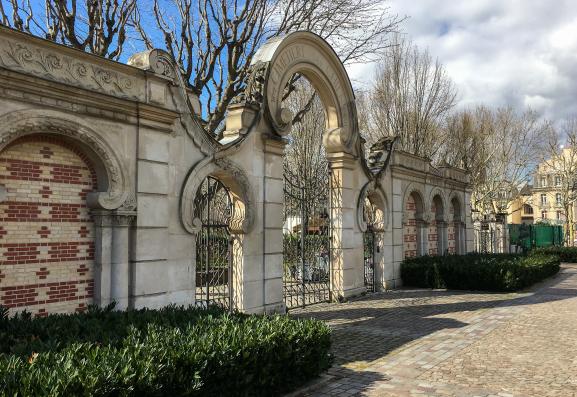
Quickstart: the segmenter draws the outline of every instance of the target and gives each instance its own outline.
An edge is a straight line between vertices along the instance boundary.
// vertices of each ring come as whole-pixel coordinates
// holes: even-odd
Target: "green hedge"
[[[557,273],[559,269],[559,258],[554,255],[538,254],[527,256],[512,254],[468,254],[466,255],[432,256],[425,256],[407,259],[401,264],[401,277],[405,286],[409,286],[429,288],[442,288],[468,290],[503,291],[515,291],[526,287]]]
[[[554,255],[558,256],[561,262],[573,263],[577,263],[577,247],[568,247],[552,246],[550,247],[538,248],[531,251],[531,255],[541,254],[544,255]]]
[[[5,311],[0,322],[0,395],[21,396],[121,396],[125,395],[146,396],[243,395],[275,395],[289,391],[316,376],[330,366],[330,330],[324,323],[313,320],[298,320],[283,316],[262,316],[225,313],[215,309],[207,310],[171,307],[160,310],[144,310],[121,312],[91,308],[87,313],[68,315],[52,315],[45,318],[31,318],[29,313],[8,318]]]

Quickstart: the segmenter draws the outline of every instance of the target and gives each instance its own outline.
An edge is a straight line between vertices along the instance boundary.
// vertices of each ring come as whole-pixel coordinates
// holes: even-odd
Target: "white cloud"
[[[403,27],[407,35],[420,47],[427,47],[432,55],[439,58],[458,87],[460,106],[472,106],[478,103],[494,106],[510,105],[520,108],[530,106],[543,113],[544,117],[557,121],[573,115],[577,117],[577,0],[473,0],[465,1],[443,0],[389,0],[391,12],[409,16]],[[348,68],[353,81],[366,81],[373,77],[372,66],[356,65]]]

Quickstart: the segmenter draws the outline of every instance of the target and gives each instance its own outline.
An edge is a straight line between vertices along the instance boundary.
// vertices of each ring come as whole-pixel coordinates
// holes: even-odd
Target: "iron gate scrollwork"
[[[307,305],[331,300],[330,282],[331,276],[331,258],[330,179],[330,171],[325,178],[315,178],[317,183],[306,183],[296,175],[291,173],[285,167],[284,178],[284,191],[285,203],[284,214],[283,243],[284,273],[283,278],[285,303],[287,308],[303,307]]]
[[[196,266],[195,301],[197,306],[206,307],[216,305],[228,309],[233,309],[232,286],[232,238],[229,225],[233,216],[234,209],[229,191],[219,180],[209,176],[202,183],[197,192],[194,203],[195,215],[201,222],[201,229],[196,236]]]
[[[376,225],[376,210],[369,200],[365,199],[363,210],[363,217],[366,224],[367,228],[363,235],[364,265],[364,282],[367,292],[375,292],[375,267],[376,233],[375,229]]]

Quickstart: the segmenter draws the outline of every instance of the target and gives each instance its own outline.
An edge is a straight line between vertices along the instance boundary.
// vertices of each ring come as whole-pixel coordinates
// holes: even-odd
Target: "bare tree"
[[[564,226],[567,245],[572,245],[575,237],[574,225],[575,219],[574,207],[577,200],[577,118],[573,118],[565,121],[559,129],[550,128],[548,137],[543,154],[543,161],[537,172],[544,176],[550,174],[553,178],[553,188],[556,194],[560,195],[560,205],[562,206],[564,214]]]
[[[538,113],[532,111],[518,112],[509,107],[494,109],[494,110],[479,105],[474,111],[466,110],[457,113],[447,118],[445,130],[445,143],[439,152],[449,164],[465,169],[469,173],[473,190],[471,201],[472,209],[484,215],[509,214],[512,198],[517,196],[522,187],[529,182],[533,168],[539,161],[539,154],[542,149],[543,137],[549,127],[548,123],[540,121]]]
[[[439,60],[433,60],[427,51],[423,51],[401,36],[396,36],[393,46],[389,47],[378,66],[373,85],[369,91],[367,100],[362,103],[366,108],[360,111],[368,118],[365,134],[369,145],[385,136],[399,136],[398,148],[420,156],[432,157],[442,142],[442,134],[441,125],[446,115],[455,105],[456,89]]]
[[[122,53],[127,37],[127,30],[133,17],[136,5],[136,0],[85,0],[81,3],[74,0],[45,0],[42,7],[39,1],[23,0],[0,0],[0,13],[1,23],[21,31],[45,37],[47,39],[104,57],[117,60]]]
[[[328,164],[322,138],[326,128],[324,107],[311,84],[304,78],[298,80],[293,91],[284,101],[284,106],[295,112],[308,106],[308,111],[303,113],[298,123],[294,124],[289,138],[289,142],[285,150],[284,167],[285,178],[289,183],[303,188],[308,207],[313,208],[318,207],[328,194]],[[286,201],[290,203],[290,197],[287,197]]]
[[[389,33],[396,31],[402,19],[390,13],[381,0],[249,0],[242,2],[227,0],[154,0],[150,13],[154,16],[156,26],[162,37],[166,48],[181,66],[192,88],[203,100],[207,131],[217,134],[224,119],[226,110],[231,101],[241,93],[249,73],[250,64],[257,49],[267,39],[294,31],[308,30],[318,34],[332,44],[343,62],[348,63],[370,61],[382,56],[388,44]],[[135,24],[148,48],[158,45],[154,39],[157,33],[149,29],[142,17],[149,11],[143,8],[138,10]]]

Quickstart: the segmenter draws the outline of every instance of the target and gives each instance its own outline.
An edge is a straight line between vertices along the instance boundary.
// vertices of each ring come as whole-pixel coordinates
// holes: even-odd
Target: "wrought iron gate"
[[[232,241],[229,227],[233,212],[233,206],[228,189],[218,180],[209,176],[203,182],[196,195],[194,205],[196,218],[200,219],[202,226],[196,238],[196,276],[195,301],[197,306],[206,307],[216,305],[229,309],[233,309],[232,290]]]
[[[287,309],[304,306],[316,303],[330,301],[331,255],[330,180],[330,174],[325,178],[315,178],[318,183],[312,183],[308,185],[300,178],[285,169],[284,186],[285,207],[283,232],[284,284],[284,298]]]
[[[367,292],[375,292],[375,270],[374,272],[375,264],[375,233],[370,225],[364,235],[364,282]]]
[[[375,292],[375,266],[376,234],[375,230],[376,222],[376,210],[368,198],[365,198],[363,205],[363,217],[367,228],[363,235],[364,265],[364,282],[367,292]]]

